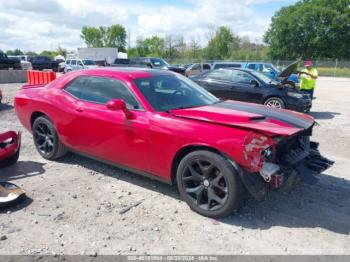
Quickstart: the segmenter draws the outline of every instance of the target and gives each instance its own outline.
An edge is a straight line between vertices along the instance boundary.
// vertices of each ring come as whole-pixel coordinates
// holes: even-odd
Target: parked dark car
[[[135,57],[130,59],[130,66],[133,67],[142,67],[158,69],[162,69],[171,71],[185,75],[185,68],[181,66],[173,66],[168,64],[164,59],[151,57]]]
[[[110,64],[111,67],[126,67],[130,66],[130,59],[124,58],[119,58],[115,59],[115,60],[113,64]]]
[[[20,60],[16,59],[10,59],[6,54],[1,51],[0,52],[0,70],[17,69],[21,69],[21,65]]]
[[[289,109],[301,112],[307,112],[311,110],[312,102],[310,96],[301,92],[287,84],[287,80],[290,75],[296,68],[296,64],[293,64],[280,74],[281,78],[281,81],[274,80],[259,72],[250,69],[234,68],[219,69],[210,71],[191,78],[194,81],[218,97],[224,99],[229,99],[262,104],[272,107]]]
[[[51,69],[55,72],[58,72],[59,63],[56,61],[55,61],[48,57],[44,56],[38,56],[30,58],[30,62],[32,63],[32,65],[33,70],[38,70]]]

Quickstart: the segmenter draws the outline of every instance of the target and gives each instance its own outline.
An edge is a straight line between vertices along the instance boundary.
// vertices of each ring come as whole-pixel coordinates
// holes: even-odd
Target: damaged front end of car
[[[8,131],[9,132],[1,133],[0,136],[0,168],[4,168],[12,165],[16,163],[19,157],[19,153],[21,144],[21,134],[20,132]]]
[[[255,199],[260,200],[264,199],[267,193],[269,188],[276,189],[282,189],[289,190],[297,181],[301,180],[308,184],[315,184],[318,180],[317,175],[321,173],[333,165],[335,163],[321,155],[318,148],[319,144],[310,140],[313,126],[305,130],[297,133],[291,136],[276,136],[272,138],[257,134],[247,136],[245,143],[245,149],[244,153],[247,160],[250,160],[250,166],[241,171],[240,177],[247,189]]]

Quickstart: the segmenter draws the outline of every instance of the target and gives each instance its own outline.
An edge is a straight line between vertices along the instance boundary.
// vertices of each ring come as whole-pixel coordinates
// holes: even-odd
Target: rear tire
[[[40,155],[44,158],[48,160],[54,160],[59,158],[63,156],[67,153],[67,149],[60,141],[57,133],[51,121],[45,116],[41,116],[36,118],[33,124],[32,131],[33,129],[33,138],[35,146]]]
[[[275,108],[284,109],[286,108],[285,105],[284,101],[280,98],[276,97],[271,97],[267,99],[266,99],[264,103],[264,105]]]
[[[200,214],[205,216],[214,218],[227,216],[240,207],[245,197],[245,192],[244,187],[239,177],[238,171],[233,167],[229,160],[218,154],[208,151],[201,150],[192,152],[185,156],[181,161],[177,170],[177,185],[181,197],[189,205],[191,209]]]

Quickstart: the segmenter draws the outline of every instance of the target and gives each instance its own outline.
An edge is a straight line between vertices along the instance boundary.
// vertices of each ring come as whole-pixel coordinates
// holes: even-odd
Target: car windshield
[[[169,66],[169,65],[165,60],[158,58],[151,58],[150,60],[153,66],[154,65],[156,67],[162,67]]]
[[[202,106],[213,104],[219,102],[220,100],[198,85],[192,81],[180,75],[158,75],[152,77],[136,79],[134,82],[140,91],[155,111],[164,111]]]
[[[251,71],[251,74],[255,76],[265,83],[268,84],[272,82],[276,82],[275,83],[277,82],[273,80],[264,74],[260,72],[256,71]]]
[[[83,60],[83,64],[88,66],[89,65],[96,65],[96,63],[92,60]]]

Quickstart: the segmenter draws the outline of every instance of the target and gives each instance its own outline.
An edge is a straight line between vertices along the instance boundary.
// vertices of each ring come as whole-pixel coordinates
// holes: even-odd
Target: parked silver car
[[[187,68],[185,72],[185,75],[188,77],[197,75],[203,72],[208,71],[211,69],[211,64],[207,63],[195,63],[193,64],[192,64],[188,67]]]
[[[95,68],[97,67],[96,63],[92,60],[84,59],[67,59],[65,63],[64,71],[65,73],[71,71],[75,70],[90,69]]]

